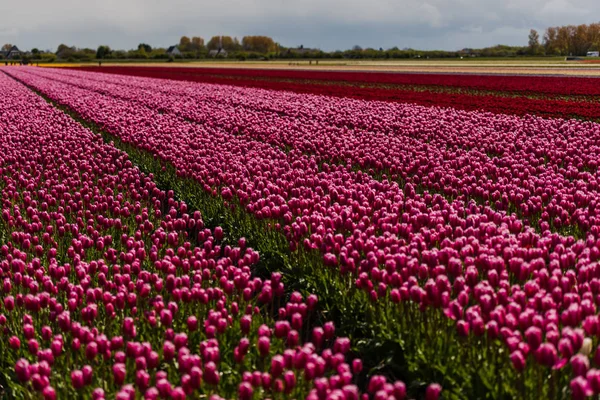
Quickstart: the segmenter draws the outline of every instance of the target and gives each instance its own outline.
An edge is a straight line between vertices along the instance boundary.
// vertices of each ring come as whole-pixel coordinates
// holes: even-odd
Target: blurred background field
[[[521,74],[544,75],[583,76],[600,76],[600,64],[588,61],[565,61],[565,57],[514,58],[501,59],[495,58],[424,60],[318,60],[301,60],[247,61],[217,60],[203,61],[182,61],[167,63],[162,60],[158,62],[133,60],[129,61],[102,61],[101,66],[153,66],[168,67],[229,68],[322,70],[396,72],[455,73],[490,74]],[[38,63],[33,65],[43,67],[99,66],[98,62],[86,63]]]

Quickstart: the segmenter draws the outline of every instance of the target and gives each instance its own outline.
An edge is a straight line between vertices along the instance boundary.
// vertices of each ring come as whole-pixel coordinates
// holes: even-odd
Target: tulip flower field
[[[583,399],[600,395],[600,160],[600,125],[595,122],[476,110],[291,91],[65,69],[1,68],[0,77],[0,181],[2,216],[0,223],[0,265],[3,281],[0,313],[2,361],[0,382],[10,398],[112,398],[429,399]],[[521,89],[550,93],[560,89],[536,81]],[[469,79],[451,78],[450,87]]]

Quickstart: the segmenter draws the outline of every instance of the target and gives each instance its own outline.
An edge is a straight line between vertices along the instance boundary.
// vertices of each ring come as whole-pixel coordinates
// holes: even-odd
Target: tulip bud
[[[296,385],[296,377],[293,371],[286,371],[284,374],[285,388],[285,392],[289,394],[294,388]]]
[[[511,353],[510,358],[511,361],[513,366],[518,372],[522,372],[525,368],[526,362],[525,358],[520,350],[515,350],[515,351]]]
[[[150,375],[144,370],[137,370],[136,375],[135,382],[137,387],[143,392],[149,387],[150,379]]]
[[[93,368],[89,365],[85,365],[81,370],[83,378],[83,381],[85,385],[91,385],[93,378]]]
[[[39,346],[38,342],[34,339],[30,339],[28,342],[28,348],[29,352],[33,355],[37,355],[39,350]]]
[[[251,384],[247,382],[243,382],[239,385],[238,392],[238,396],[239,400],[251,400],[253,396],[253,388]]]
[[[50,386],[46,386],[43,391],[42,393],[44,400],[56,400],[57,396],[56,397],[56,392],[54,388]]]
[[[535,326],[530,326],[525,332],[525,337],[527,342],[532,350],[537,350],[541,344],[542,340],[542,333],[541,329]]]
[[[13,336],[9,338],[9,345],[12,349],[16,350],[19,349],[21,344],[19,338],[15,336]]]
[[[23,382],[27,382],[29,380],[30,376],[29,363],[26,359],[22,358],[15,363],[15,372],[19,381]]]
[[[435,383],[432,383],[427,387],[425,396],[426,400],[437,400],[441,394],[442,388],[439,384]]]
[[[216,365],[214,362],[210,361],[211,362],[206,363],[204,371],[204,379],[208,384],[213,385],[218,385],[220,378],[219,374],[218,373]]]
[[[78,370],[75,370],[71,372],[71,378],[72,386],[76,389],[81,389],[84,385],[84,380],[82,371]]]
[[[92,393],[92,400],[100,400],[105,398],[105,394],[103,389],[101,388],[96,388]]]
[[[288,321],[278,321],[275,323],[274,336],[278,338],[283,338],[287,335],[290,330],[290,325]]]
[[[326,322],[323,327],[325,335],[325,339],[328,340],[332,339],[335,333],[335,327],[333,323],[334,322],[329,321],[331,322]]]
[[[163,358],[167,361],[169,361],[173,359],[175,355],[175,349],[176,351],[175,345],[171,342],[169,341],[165,341],[163,345]]]
[[[585,376],[589,368],[589,358],[581,354],[577,354],[572,357],[570,361],[574,376]]]
[[[117,386],[121,386],[124,382],[126,375],[126,368],[125,364],[119,363],[113,365],[113,376],[115,383]]]
[[[98,352],[98,347],[97,343],[92,341],[86,346],[85,355],[86,353],[86,358],[91,361],[94,360]]]
[[[198,321],[196,317],[194,316],[189,316],[187,320],[187,326],[189,331],[192,332],[196,331],[198,327]]]
[[[282,374],[285,367],[285,362],[283,356],[279,355],[276,355],[272,358],[271,363],[271,375],[275,378],[279,377]]]
[[[263,336],[258,338],[258,348],[259,352],[262,357],[266,357],[269,353],[270,349],[270,340],[267,336]]]
[[[243,334],[246,335],[249,333],[252,320],[251,316],[247,315],[244,315],[240,320],[240,327]]]
[[[358,359],[354,359],[352,363],[352,369],[354,374],[357,375],[361,373],[363,368],[363,365],[362,360],[357,358]]]
[[[402,381],[398,381],[394,383],[394,397],[398,400],[404,400],[406,397],[406,386]]]
[[[541,364],[550,367],[554,366],[557,361],[558,357],[556,349],[553,344],[549,343],[543,343],[536,351],[535,353],[538,360]]]
[[[588,384],[587,380],[580,376],[578,376],[572,380],[570,384],[572,399],[577,400],[581,400],[585,399],[590,396],[593,395],[593,391]]]
[[[457,329],[459,336],[463,337],[467,337],[469,334],[469,323],[463,320],[459,320],[457,323]]]
[[[600,371],[595,369],[590,369],[586,375],[588,384],[592,391],[596,394],[600,393]]]
[[[166,379],[162,379],[158,380],[156,384],[156,387],[162,398],[168,398],[172,393],[172,388],[170,382]]]

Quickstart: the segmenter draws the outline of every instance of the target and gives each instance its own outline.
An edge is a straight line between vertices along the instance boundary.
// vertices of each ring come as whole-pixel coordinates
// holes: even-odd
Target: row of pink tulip
[[[417,194],[411,183],[401,188],[394,182],[374,180],[366,174],[326,163],[319,165],[314,158],[293,150],[287,154],[272,147],[210,124],[202,126],[152,109],[135,102],[108,96],[42,77],[37,73],[10,71],[13,75],[120,138],[173,164],[181,177],[193,178],[206,190],[244,208],[258,218],[270,220],[287,235],[293,251],[298,245],[322,251],[324,263],[354,277],[356,286],[368,292],[373,301],[383,296],[387,301],[417,303],[424,309],[435,307],[444,309],[447,316],[456,320],[459,334],[501,338],[509,348],[514,367],[522,371],[529,356],[543,365],[560,369],[570,362],[576,364],[591,355],[600,328],[596,308],[600,300],[600,273],[597,262],[599,244],[593,234],[579,241],[553,233],[537,234],[515,217],[472,202],[449,202],[439,195]],[[586,368],[574,368],[577,386],[587,372]],[[594,390],[593,371],[588,377],[586,389]],[[428,111],[416,106],[414,113]]]
[[[224,245],[222,228],[206,229],[199,212],[188,212],[186,204],[175,200],[172,193],[159,190],[150,176],[143,175],[125,155],[21,85],[0,72],[0,174],[1,178],[0,267],[3,300],[0,347],[3,353],[2,371],[10,393],[29,398],[36,392],[45,399],[84,397],[99,399],[109,395],[120,399],[147,398],[196,398],[201,395],[250,399],[256,396],[357,399],[361,396],[354,382],[362,369],[362,360],[350,357],[350,340],[335,336],[335,325],[329,322],[310,330],[309,320],[319,301],[314,294],[305,298],[295,291],[287,301],[280,273],[273,273],[269,280],[253,277],[253,269],[260,256],[241,239],[234,245]],[[363,398],[405,398],[406,388],[402,382],[388,383],[384,377],[374,375]],[[440,387],[432,384],[427,393],[431,399],[439,397]],[[275,318],[267,312],[279,303]]]
[[[575,121],[550,120],[470,113],[448,109],[434,109],[394,104],[337,99],[328,105],[322,97],[306,95],[273,94],[265,90],[247,89],[252,95],[244,96],[241,88],[232,88],[229,93],[220,86],[215,89],[200,85],[183,85],[179,82],[71,71],[42,71],[41,75],[79,88],[142,104],[159,111],[172,113],[188,120],[238,133],[283,149],[296,149],[315,158],[318,163],[325,162],[356,166],[366,171],[453,197],[474,198],[499,210],[513,211],[541,232],[551,230],[584,237],[587,232],[598,234],[600,222],[600,187],[596,155],[600,147],[600,125]],[[303,112],[287,111],[295,107]],[[332,110],[346,110],[336,114]]]

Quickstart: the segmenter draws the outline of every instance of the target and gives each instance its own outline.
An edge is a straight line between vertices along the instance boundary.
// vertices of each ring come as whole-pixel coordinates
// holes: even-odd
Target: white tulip
[[[585,355],[585,356],[589,356],[592,350],[592,339],[588,337],[587,337],[585,338],[584,339],[581,348],[579,351],[579,353]]]

